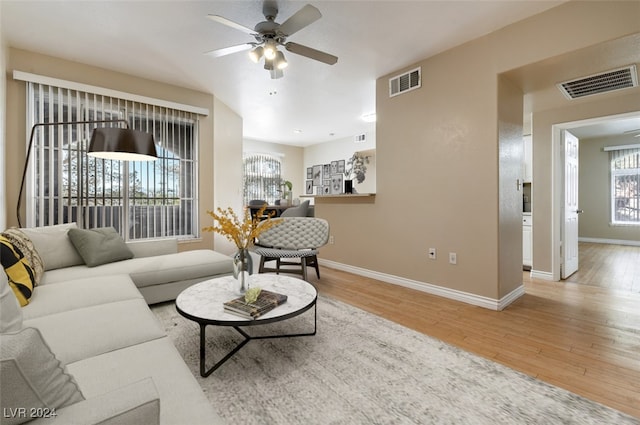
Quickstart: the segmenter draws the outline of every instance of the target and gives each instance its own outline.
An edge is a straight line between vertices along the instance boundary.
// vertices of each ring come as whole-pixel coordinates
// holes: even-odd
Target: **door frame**
[[[599,117],[563,123],[559,123],[552,125],[552,135],[551,139],[552,147],[552,162],[551,166],[552,180],[551,236],[552,242],[552,281],[561,281],[561,267],[562,261],[561,252],[563,223],[564,219],[563,211],[564,201],[563,197],[564,191],[564,143],[562,135],[563,131],[600,123],[613,120],[634,117],[638,116],[638,111]]]

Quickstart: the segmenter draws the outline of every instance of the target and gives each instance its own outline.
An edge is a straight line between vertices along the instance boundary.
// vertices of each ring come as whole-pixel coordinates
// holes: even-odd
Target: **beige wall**
[[[522,90],[506,77],[499,77],[498,82],[498,113],[499,167],[498,182],[499,198],[498,202],[499,224],[499,257],[498,261],[499,273],[497,299],[505,297],[521,285],[522,281],[522,193],[523,171],[522,164],[524,160],[523,127],[523,113]]]
[[[610,170],[609,153],[604,151],[603,147],[636,144],[638,140],[630,135],[619,135],[611,137],[586,139],[580,139],[579,156],[579,204],[584,213],[580,215],[579,228],[579,237],[583,238],[622,241],[640,241],[640,226],[610,226],[611,213],[610,208]]]
[[[377,194],[373,204],[330,203],[316,199],[316,215],[329,219],[336,244],[323,248],[322,257],[419,282],[429,283],[494,299],[498,296],[498,204],[497,79],[494,71],[489,67],[461,65],[481,63],[490,52],[484,39],[444,53],[421,62],[423,76],[421,88],[392,98],[388,98],[388,78],[404,70],[397,71],[377,80],[377,120],[376,139]],[[438,249],[437,260],[428,260],[427,253],[429,246]],[[448,252],[456,252],[458,265],[449,265]]]
[[[508,247],[521,243],[521,231],[514,224],[514,212],[521,209],[521,200],[515,203],[503,188],[511,184],[510,161],[503,155],[508,144],[499,128],[500,90],[508,88],[502,80],[498,85],[499,75],[512,69],[618,37],[640,31],[639,2],[571,2],[415,64],[411,64],[377,80],[377,194],[374,201],[316,201],[316,215],[330,219],[335,244],[323,248],[322,258],[414,281],[494,299],[499,299],[522,280],[513,271],[521,269],[521,257],[506,253]],[[545,255],[539,244],[550,238],[550,210],[544,198],[549,196],[550,163],[536,139],[534,147],[534,213],[536,231],[549,234],[540,236],[534,233],[534,262]],[[422,66],[423,76],[421,89],[392,98],[388,98],[388,78],[418,65]],[[550,135],[553,119],[544,124],[534,115],[534,134]],[[438,248],[438,260],[427,260],[428,247]],[[448,265],[448,252],[457,252],[458,265]],[[507,97],[511,102],[514,89],[509,87]]]
[[[200,160],[199,168],[201,223],[206,222],[205,208],[214,204],[214,193],[213,189],[214,173],[212,162],[214,147],[214,116],[216,109],[212,95],[103,69],[17,49],[9,48],[7,62],[7,71],[11,73],[16,70],[93,85],[135,94],[210,109],[209,116],[200,118],[199,150]],[[7,86],[7,105],[12,105],[7,110],[7,142],[6,151],[7,181],[16,182],[7,186],[7,226],[17,225],[14,209],[16,202],[25,154],[26,133],[25,122],[25,83],[13,80],[8,73],[6,82]],[[209,248],[213,247],[213,234],[204,233],[201,240],[186,244],[182,249]],[[230,137],[238,139],[237,144],[241,147],[241,122],[234,113],[228,113],[233,119],[226,124],[234,128]]]

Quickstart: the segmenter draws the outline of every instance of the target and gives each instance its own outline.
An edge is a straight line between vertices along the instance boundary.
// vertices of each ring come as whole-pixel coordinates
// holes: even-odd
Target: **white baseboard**
[[[498,300],[469,293],[414,280],[344,264],[329,260],[319,259],[319,263],[324,266],[389,283],[405,287],[438,296],[493,310],[500,311],[524,294],[524,285],[521,285],[504,297]]]
[[[613,239],[593,238],[581,237],[578,239],[580,243],[581,242],[597,243],[606,244],[624,245],[631,246],[640,246],[640,241],[632,240],[621,240]]]
[[[531,269],[531,277],[534,278],[542,280],[554,281],[553,274],[554,273],[535,270]]]

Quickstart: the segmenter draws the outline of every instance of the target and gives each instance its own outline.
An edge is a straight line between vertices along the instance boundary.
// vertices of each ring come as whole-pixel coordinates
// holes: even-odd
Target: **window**
[[[281,188],[281,164],[278,159],[268,155],[255,154],[245,155],[243,162],[244,166],[243,178],[244,182],[244,205],[248,204],[250,200],[264,200],[271,204],[282,197]]]
[[[39,128],[34,142],[27,194],[27,218],[29,227],[74,222],[85,228],[112,226],[118,230],[126,240],[166,237],[192,238],[199,235],[197,195],[197,150],[198,114],[69,89],[28,82],[28,103],[29,125],[42,122],[62,122],[92,120],[126,119],[131,128],[153,133],[159,159],[151,162],[125,162],[93,158],[86,155],[92,129],[99,124],[47,126]]]
[[[640,224],[640,148],[630,149],[610,150],[611,176],[611,193],[612,223],[617,224]]]

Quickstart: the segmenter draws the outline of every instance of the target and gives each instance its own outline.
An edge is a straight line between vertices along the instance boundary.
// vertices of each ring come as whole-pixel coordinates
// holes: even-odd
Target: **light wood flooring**
[[[497,312],[333,269],[321,267],[321,280],[316,279],[315,273],[309,272],[309,278],[321,294],[332,297],[449,343],[595,401],[640,418],[640,294],[572,281],[554,282],[531,279],[528,272],[523,273],[525,294],[501,312]]]
[[[640,246],[631,246],[579,242],[579,270],[567,278],[566,281],[607,288],[640,293]]]

